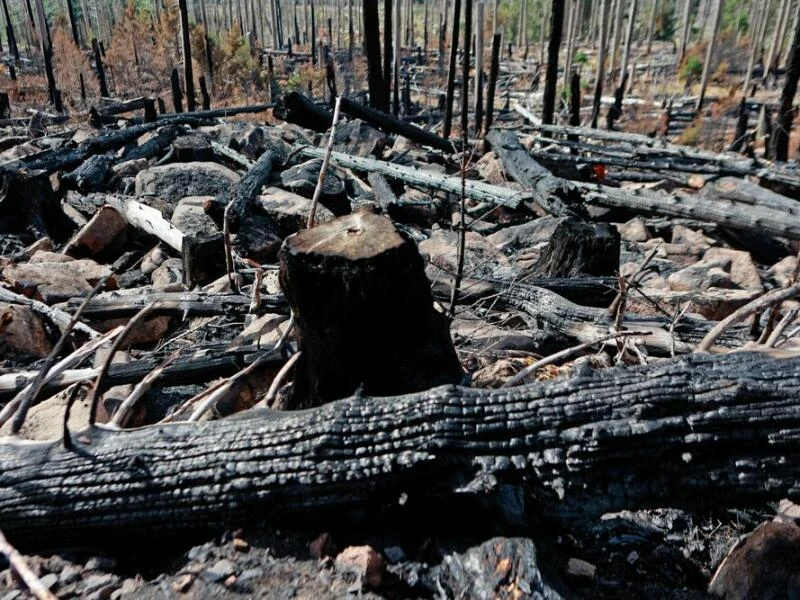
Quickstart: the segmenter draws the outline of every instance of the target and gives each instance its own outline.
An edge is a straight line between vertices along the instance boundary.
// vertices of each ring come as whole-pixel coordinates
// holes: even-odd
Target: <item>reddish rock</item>
[[[321,534],[313,541],[309,545],[309,550],[310,554],[313,558],[318,559],[333,556],[336,551],[335,545],[331,536],[329,533],[326,532]]]
[[[8,265],[3,271],[2,277],[12,285],[15,291],[50,304],[67,300],[73,297],[84,296],[88,294],[102,277],[108,276],[105,289],[116,289],[117,285],[116,279],[108,266],[99,264],[88,259],[65,262],[46,262]]]
[[[775,600],[800,597],[800,526],[773,521],[764,523],[739,541],[729,553],[717,570],[708,588],[709,593],[727,600],[743,600],[755,598]]]
[[[127,228],[127,222],[117,211],[109,206],[102,206],[94,215],[72,238],[63,253],[72,256],[95,256],[113,244]]]
[[[38,357],[46,357],[52,349],[39,317],[27,307],[18,305],[0,303],[0,357],[9,354],[20,354]]]
[[[373,547],[366,546],[352,546],[347,548],[335,558],[335,568],[338,573],[355,575],[363,588],[377,588],[382,584],[385,567],[385,563],[382,557]]]

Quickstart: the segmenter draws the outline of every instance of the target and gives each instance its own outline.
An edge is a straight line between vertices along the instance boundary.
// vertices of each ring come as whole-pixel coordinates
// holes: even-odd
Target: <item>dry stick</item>
[[[286,329],[271,350],[258,358],[252,364],[225,380],[214,386],[210,389],[192,398],[172,414],[179,414],[194,403],[205,397],[201,405],[197,407],[187,420],[190,421],[197,421],[215,404],[228,393],[233,386],[244,377],[248,375],[253,371],[277,350],[278,350],[284,345],[294,326],[294,316],[293,313],[287,324]]]
[[[730,327],[744,319],[776,303],[792,298],[800,293],[800,283],[797,283],[790,287],[773,290],[756,299],[735,311],[730,315],[721,321],[710,331],[706,335],[697,347],[697,352],[702,353],[708,353],[710,349],[719,336]]]
[[[0,552],[5,556],[13,570],[16,571],[30,592],[39,600],[56,600],[56,598],[34,573],[27,564],[23,556],[9,543],[4,534],[0,530]]]
[[[310,228],[314,226],[317,206],[323,187],[334,144],[335,133],[340,113],[341,95],[336,99],[328,143],[316,187],[313,196],[306,228]]]
[[[521,382],[535,371],[554,362],[567,358],[578,352],[585,350],[597,344],[614,339],[636,336],[646,336],[652,334],[650,332],[622,331],[620,332],[614,332],[596,339],[563,350],[541,359],[530,365],[505,382],[501,387],[511,387]]]
[[[95,423],[100,394],[101,385],[110,368],[114,356],[121,347],[130,332],[135,327],[141,322],[159,305],[159,301],[153,301],[144,307],[135,315],[129,320],[115,340],[103,364],[87,400],[90,407],[89,420],[89,426],[93,426]]]
[[[655,256],[661,244],[658,244],[646,255],[637,269],[627,280],[628,285],[633,286],[636,284],[643,275],[645,269]],[[608,309],[609,315],[612,316],[618,314],[618,308],[620,303],[625,299],[626,291],[625,292],[621,289]]]
[[[143,395],[150,389],[154,381],[163,374],[164,370],[178,358],[180,351],[176,351],[164,360],[158,367],[154,369],[143,378],[141,382],[137,384],[132,392],[123,401],[114,413],[112,418],[107,425],[111,427],[123,427],[124,421]]]
[[[112,339],[122,330],[120,326],[95,339],[82,346],[64,358],[49,369],[43,385],[57,378],[75,364],[79,363],[92,353],[99,347]],[[15,413],[23,398],[30,393],[39,374],[40,370],[32,380],[19,391],[12,400],[7,403],[0,412],[0,427],[6,423]],[[85,378],[95,375],[96,369],[83,369],[76,372],[90,374],[77,376]]]
[[[232,246],[230,238],[230,211],[236,199],[235,196],[228,202],[224,211],[223,222],[223,236],[225,256],[226,266],[226,271],[230,288],[233,291],[238,291],[238,286],[235,285],[233,277],[233,269]]]
[[[62,310],[48,305],[44,303],[13,292],[0,286],[0,300],[15,304],[22,304],[27,306],[33,311],[46,317],[51,321],[62,331],[68,327],[71,320],[71,315]],[[92,340],[102,335],[97,331],[81,322],[77,322],[74,326],[75,330],[87,334]]]
[[[794,321],[800,309],[794,308],[788,312],[774,329],[771,335],[766,341],[764,345],[769,348],[774,348],[783,332],[790,323]]]
[[[83,386],[82,382],[80,382],[72,385],[67,401],[64,416],[62,428],[62,444],[65,449],[69,450],[73,448],[72,440],[69,428],[69,419],[73,405],[77,398],[80,391]]]
[[[110,275],[106,275],[100,279],[84,300],[70,321],[67,325],[58,341],[51,351],[33,383],[29,392],[21,401],[12,424],[12,434],[17,435],[25,421],[28,410],[40,394],[45,382],[45,377],[52,366],[55,362],[71,332],[92,297],[104,286]]]
[[[301,350],[291,356],[278,372],[274,378],[262,402],[266,407],[270,407],[287,374],[295,364],[301,355]]]

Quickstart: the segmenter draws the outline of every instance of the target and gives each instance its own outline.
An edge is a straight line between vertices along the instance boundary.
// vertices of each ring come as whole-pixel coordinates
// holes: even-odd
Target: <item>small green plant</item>
[[[582,50],[577,50],[574,56],[573,62],[577,64],[583,65],[587,64],[589,59],[586,53]]]
[[[701,77],[703,69],[703,62],[698,56],[690,55],[686,59],[680,71],[680,77],[685,80],[689,86]]]

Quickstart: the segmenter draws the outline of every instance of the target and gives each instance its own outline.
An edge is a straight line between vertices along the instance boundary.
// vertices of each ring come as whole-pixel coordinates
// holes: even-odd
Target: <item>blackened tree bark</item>
[[[422,259],[412,241],[398,233],[388,218],[367,212],[357,212],[301,232],[286,239],[281,251],[280,282],[294,313],[301,355],[296,365],[294,384],[289,404],[290,408],[310,408],[350,395],[361,389],[365,394],[384,395],[422,391],[434,385],[459,382],[463,374],[450,337],[445,316],[435,310]]]
[[[10,49],[14,57],[16,63],[19,63],[20,57],[13,25],[8,11],[7,0],[2,0],[3,9],[5,18],[7,35],[9,43]]]
[[[383,73],[384,92],[386,99],[386,107],[385,109],[388,113],[391,94],[392,66],[393,51],[392,36],[393,31],[392,20],[392,0],[384,0],[384,29],[383,34],[384,38]],[[378,0],[373,0],[376,4]]]
[[[449,61],[449,68],[447,80],[445,115],[443,134],[443,138],[449,138],[451,131],[453,110],[454,98],[455,72],[457,67],[457,57],[459,26],[460,16],[461,0],[454,0],[453,11],[453,29],[451,37],[451,49]]]
[[[193,78],[190,36],[189,31],[188,12],[186,0],[178,0],[180,16],[180,24],[182,45],[184,78],[187,106],[188,112],[194,112],[196,108]]]
[[[368,71],[368,86],[371,106],[376,109],[386,111],[388,108],[382,71],[380,41],[379,15],[377,3],[373,0],[363,0],[362,11],[364,24],[364,40]]]
[[[102,58],[97,38],[92,38],[92,45],[95,61],[95,67],[99,84],[99,88],[101,97],[108,97],[109,95]]]
[[[603,83],[605,75],[606,48],[607,46],[607,35],[609,19],[608,11],[609,7],[609,0],[601,0],[599,19],[599,30],[598,52],[596,78],[593,100],[592,117],[591,124],[592,128],[597,128],[600,111]]]
[[[462,92],[461,130],[462,140],[465,144],[468,138],[469,122],[469,85],[470,63],[470,53],[472,33],[472,0],[465,0],[465,6],[464,17],[463,58],[462,65],[463,69]]]
[[[565,0],[553,0],[552,2],[550,39],[548,45],[548,53],[543,104],[542,120],[544,124],[552,124],[555,105],[558,70],[558,55],[560,48],[562,33],[562,27],[564,18]]]
[[[48,87],[49,101],[55,107],[58,112],[63,112],[63,107],[60,93],[57,88],[55,78],[52,62],[52,44],[50,36],[49,28],[47,23],[42,0],[37,0],[35,4],[38,23],[39,35],[45,67],[45,71]]]
[[[797,89],[800,76],[800,18],[796,22],[789,59],[787,63],[786,79],[781,98],[781,104],[779,118],[779,125],[776,130],[774,138],[775,157],[779,162],[788,160],[789,137],[795,112],[792,105]]]
[[[81,44],[74,10],[73,7],[72,0],[66,0],[67,9],[67,13],[71,31],[72,37],[75,44],[80,48]]]

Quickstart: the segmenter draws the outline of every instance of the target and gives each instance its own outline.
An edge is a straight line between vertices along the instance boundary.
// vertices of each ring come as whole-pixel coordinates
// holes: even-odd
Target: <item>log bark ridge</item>
[[[350,397],[312,410],[282,413],[263,410],[217,421],[156,426],[124,431],[95,428],[73,435],[74,449],[65,450],[60,442],[3,441],[0,445],[0,527],[14,544],[69,542],[99,538],[160,537],[285,517],[335,515],[342,519],[343,511],[395,506],[403,492],[412,503],[435,491],[478,490],[504,478],[525,476],[543,507],[559,518],[593,517],[611,510],[649,506],[694,506],[722,501],[728,506],[800,495],[800,358],[779,360],[757,353],[735,353],[722,356],[696,355],[647,367],[591,371],[566,379],[501,390],[482,390],[445,386],[419,393],[389,398]],[[465,488],[470,481],[483,484]]]

